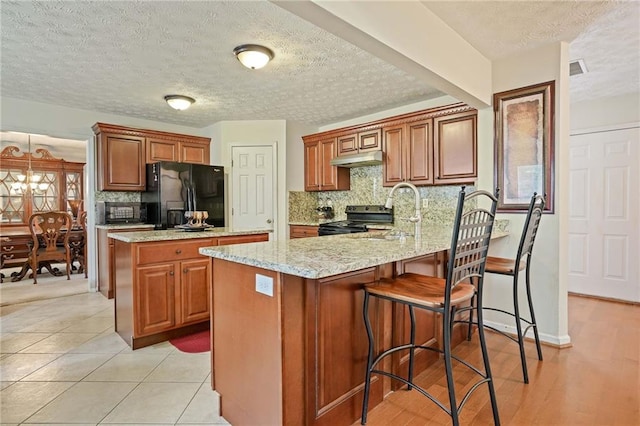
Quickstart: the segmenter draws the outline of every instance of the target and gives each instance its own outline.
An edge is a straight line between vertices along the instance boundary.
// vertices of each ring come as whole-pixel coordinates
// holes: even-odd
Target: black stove
[[[381,205],[352,205],[346,207],[345,212],[347,216],[347,220],[325,223],[319,225],[318,236],[341,234],[364,232],[368,231],[367,225],[380,224],[389,224],[393,223],[393,208],[388,209]]]

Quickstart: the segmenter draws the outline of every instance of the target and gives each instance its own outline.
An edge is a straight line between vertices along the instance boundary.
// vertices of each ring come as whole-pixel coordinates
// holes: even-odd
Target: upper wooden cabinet
[[[383,168],[384,186],[390,186],[407,181],[419,185],[434,184],[433,161],[433,139],[432,135],[433,119],[428,119],[409,123],[392,125],[383,128],[383,134],[385,158]]]
[[[336,149],[337,139],[334,137],[321,138],[313,137],[303,137],[305,157],[305,191],[317,191],[350,190],[350,174],[348,169],[331,166],[330,162],[336,155]]]
[[[375,129],[342,135],[337,137],[338,145],[338,150],[337,155],[340,156],[358,153],[359,152],[376,151],[382,149],[382,144],[381,137],[382,133],[381,129]]]
[[[385,156],[383,167],[384,186],[392,186],[400,182],[410,182],[416,185],[437,185],[467,183],[474,183],[477,176],[477,111],[465,105],[458,105],[423,111],[394,118],[391,122],[383,127],[383,149]]]
[[[161,161],[174,161],[198,164],[209,164],[210,139],[202,137],[126,127],[102,123],[96,123],[93,127],[97,142],[98,164],[98,190],[105,191],[144,191],[146,183],[145,164]]]
[[[207,165],[210,163],[209,159],[210,153],[209,138],[206,143],[186,141],[176,141],[153,138],[147,138],[146,163],[151,163],[161,161],[173,161],[196,164],[203,164]]]
[[[435,183],[464,183],[472,181],[477,177],[477,111],[473,110],[434,118],[434,159]]]
[[[392,186],[401,182],[410,182],[418,186],[469,183],[474,183],[477,176],[477,110],[463,103],[459,103],[396,116],[354,126],[332,130],[303,137],[305,145],[305,191],[350,190],[348,168],[330,167],[330,158],[362,152],[383,150],[383,186]],[[322,140],[328,146],[323,152]],[[335,145],[334,151],[330,155],[330,146]]]

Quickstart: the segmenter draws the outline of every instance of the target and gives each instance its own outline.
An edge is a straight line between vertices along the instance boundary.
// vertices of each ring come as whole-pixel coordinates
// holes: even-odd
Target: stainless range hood
[[[332,159],[330,162],[331,166],[345,167],[349,168],[356,167],[378,165],[382,164],[382,151],[370,151],[366,152],[341,156]]]

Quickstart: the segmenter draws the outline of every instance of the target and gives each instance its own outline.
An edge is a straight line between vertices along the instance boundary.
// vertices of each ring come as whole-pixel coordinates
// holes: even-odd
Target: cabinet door
[[[136,271],[135,297],[136,327],[135,333],[137,337],[169,330],[176,326],[175,304],[175,263],[168,263],[144,267],[138,267]]]
[[[405,147],[407,150],[407,180],[416,185],[424,185],[434,183],[433,170],[433,146],[432,131],[433,121],[430,119],[407,124],[408,142]]]
[[[405,167],[405,151],[403,148],[403,141],[405,138],[406,129],[404,125],[388,126],[383,129],[383,147],[384,155],[383,170],[384,186],[392,186],[405,180],[403,171]]]
[[[210,317],[210,310],[209,306],[210,294],[211,270],[211,259],[205,258],[185,261],[181,262],[181,271],[180,302],[180,324],[202,321],[207,321]]]
[[[434,153],[435,183],[459,183],[474,182],[477,177],[477,112],[474,111],[445,116],[434,119]]]
[[[376,151],[381,150],[382,142],[381,143],[382,129],[376,129],[372,130],[358,133],[358,148],[359,152]]]
[[[336,155],[336,138],[330,138],[319,141],[320,148],[321,186],[320,190],[333,190],[338,188],[338,168],[334,166],[331,166],[330,162]]]
[[[146,163],[152,163],[160,161],[179,161],[178,145],[176,142],[159,139],[147,138],[146,143]]]
[[[101,134],[98,139],[100,146],[100,162],[99,167],[100,173],[98,177],[98,189],[102,191],[108,190],[117,191],[144,191],[145,187],[145,175],[144,171],[145,157],[145,138],[135,136],[112,134]]]
[[[179,161],[186,163],[197,164],[210,165],[210,150],[208,145],[199,144],[186,142],[180,142],[179,147],[180,150]]]
[[[337,137],[337,156],[339,156],[357,153],[358,151],[358,144],[357,142],[358,138],[358,134],[352,133],[354,134],[349,134]]]
[[[337,138],[327,138],[329,139],[320,140],[320,163],[321,173],[320,190],[324,191],[331,190],[350,190],[350,172],[348,168],[332,166],[330,163],[332,159],[336,157],[337,147]]]
[[[320,159],[319,141],[304,142],[304,149],[305,155],[304,159],[305,177],[305,191],[320,191],[320,170],[318,166]]]

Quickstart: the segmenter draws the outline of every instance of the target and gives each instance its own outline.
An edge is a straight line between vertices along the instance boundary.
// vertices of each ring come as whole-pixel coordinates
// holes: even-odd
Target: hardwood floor
[[[573,346],[564,350],[543,345],[544,361],[537,361],[534,343],[527,342],[527,356],[530,384],[523,384],[517,345],[496,333],[487,333],[490,359],[495,382],[501,423],[514,426],[525,425],[593,425],[640,426],[640,306],[599,300],[577,296],[569,296],[569,332]],[[385,401],[369,413],[367,426],[381,426],[451,425],[450,418],[433,403],[415,391],[401,391],[389,395]],[[473,394],[461,413],[461,425],[493,425],[487,387],[483,386]],[[419,384],[428,384],[427,389],[446,402],[447,394],[443,367],[438,363],[423,373],[418,379]],[[456,354],[480,362],[477,334],[471,342],[464,342],[456,348]],[[459,395],[472,377],[466,370],[456,369],[454,373]]]

